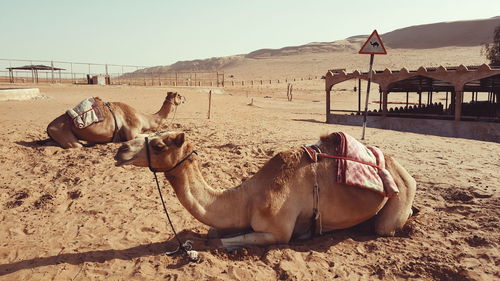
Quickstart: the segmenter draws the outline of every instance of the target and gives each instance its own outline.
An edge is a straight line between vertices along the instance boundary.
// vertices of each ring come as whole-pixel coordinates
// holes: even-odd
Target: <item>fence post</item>
[[[52,79],[51,83],[54,83],[54,65],[52,60],[51,63],[51,81]]]
[[[212,96],[212,92],[210,89],[209,94],[209,100],[208,115],[208,119],[210,119],[211,115],[211,106]]]
[[[72,80],[74,84],[76,83],[73,71],[73,63],[71,62],[70,66],[71,70],[71,74]]]

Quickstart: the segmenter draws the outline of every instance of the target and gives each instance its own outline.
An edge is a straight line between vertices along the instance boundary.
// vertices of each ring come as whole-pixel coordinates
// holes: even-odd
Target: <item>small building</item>
[[[95,75],[91,77],[88,82],[89,84],[100,85],[110,85],[110,76],[108,75]]]
[[[500,67],[494,67],[484,64],[480,66],[434,67],[421,67],[416,70],[408,70],[404,67],[400,70],[393,70],[373,71],[371,81],[379,85],[379,108],[368,111],[367,126],[371,127],[437,135],[451,137],[458,137],[500,142]],[[368,80],[368,73],[362,73],[358,71],[347,73],[343,70],[329,70],[325,76],[327,122],[348,125],[362,125],[363,116],[361,106],[362,97],[361,80]],[[352,79],[358,79],[358,107],[350,110],[342,109],[335,109],[335,102],[330,95],[334,85]],[[391,101],[393,95],[398,95],[396,106]],[[432,98],[438,94],[442,97],[438,102]],[[466,94],[472,98],[468,102],[465,98]],[[410,93],[412,96],[414,102],[410,102]],[[479,100],[479,92],[483,98]]]

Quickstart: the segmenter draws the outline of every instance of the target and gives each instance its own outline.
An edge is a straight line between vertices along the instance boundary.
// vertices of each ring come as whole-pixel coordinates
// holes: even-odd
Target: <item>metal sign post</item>
[[[372,76],[372,68],[374,60],[374,54],[371,54],[370,57],[370,61],[368,77],[367,91],[366,95],[365,104],[364,115],[363,120],[363,124],[361,140],[364,140],[365,136],[365,130],[367,121],[367,117],[368,105],[370,88]]]
[[[373,73],[372,73],[374,58],[374,54],[388,54],[381,39],[376,30],[374,30],[367,40],[360,49],[359,54],[370,54],[370,62],[368,76],[368,81],[364,112],[363,121],[362,135],[361,139],[364,140],[365,136],[365,130],[367,122],[367,116],[369,97],[370,87]]]

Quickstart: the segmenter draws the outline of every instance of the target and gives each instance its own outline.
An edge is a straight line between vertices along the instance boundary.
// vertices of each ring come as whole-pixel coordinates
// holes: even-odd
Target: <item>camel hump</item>
[[[277,154],[268,161],[261,170],[260,173],[263,173],[263,177],[273,178],[273,182],[275,183],[274,187],[278,189],[282,187],[284,183],[288,181],[295,175],[296,169],[299,164],[303,158],[304,154],[302,148],[298,148],[292,149],[286,151],[282,151]]]
[[[341,135],[338,133],[332,133],[330,134],[326,134],[321,136],[320,139],[321,143],[325,146],[327,147],[335,150],[341,142]]]

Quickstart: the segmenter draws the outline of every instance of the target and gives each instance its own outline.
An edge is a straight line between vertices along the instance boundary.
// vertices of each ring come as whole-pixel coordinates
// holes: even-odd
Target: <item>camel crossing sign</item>
[[[367,41],[364,43],[359,52],[359,54],[387,54],[387,52],[381,39],[376,30],[374,30],[372,34],[368,37]]]
[[[367,40],[360,49],[359,54],[370,54],[370,60],[368,76],[367,90],[365,102],[365,107],[363,119],[363,124],[362,135],[361,139],[364,140],[365,136],[365,131],[367,120],[367,116],[369,100],[370,87],[373,73],[372,70],[374,59],[374,54],[382,54],[386,55],[387,53],[382,41],[376,30],[374,30]]]

